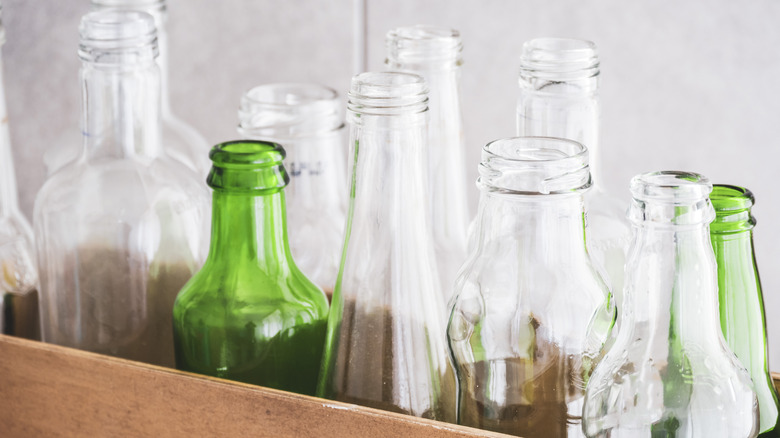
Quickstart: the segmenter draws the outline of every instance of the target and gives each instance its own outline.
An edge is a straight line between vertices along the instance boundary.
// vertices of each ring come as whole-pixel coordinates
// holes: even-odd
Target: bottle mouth
[[[426,112],[428,108],[428,88],[424,80],[421,76],[409,73],[397,72],[364,72],[353,77],[348,97],[347,110],[353,114],[362,115],[379,115],[388,116],[417,114]]]
[[[391,68],[401,68],[407,66],[425,66],[454,67],[462,64],[462,40],[458,31],[450,28],[425,25],[412,26],[396,28],[388,32],[386,36],[386,43],[387,53],[386,64]]]
[[[338,93],[331,88],[316,84],[296,83],[278,83],[262,85],[251,89],[242,96],[238,113],[240,134],[248,138],[261,138],[272,139],[318,135],[340,129],[343,125],[343,121]]]
[[[250,140],[238,140],[217,144],[210,150],[209,156],[213,163],[212,168],[207,179],[207,184],[216,190],[228,190],[236,192],[275,192],[280,190],[289,183],[289,176],[283,165],[286,153],[282,146],[273,142]]]
[[[569,194],[583,191],[592,186],[588,162],[588,150],[581,144],[571,140],[549,137],[516,137],[493,141],[483,148],[477,185],[489,191],[510,194],[536,195]]]
[[[524,43],[520,60],[520,78],[565,79],[583,79],[597,76],[599,72],[599,59],[596,44],[587,40],[563,38],[552,38],[548,37],[533,39]]]
[[[657,171],[638,175],[632,178],[630,188],[633,198],[628,215],[629,219],[635,223],[651,223],[679,225],[691,225],[711,222],[714,218],[715,214],[709,199],[709,195],[712,190],[712,185],[706,177],[697,173],[680,171]]]
[[[152,16],[146,12],[123,10],[102,10],[89,13],[83,16],[79,27],[80,39],[79,54],[82,60],[98,64],[126,64],[154,60],[158,54],[156,27]]]
[[[745,188],[731,185],[715,184],[712,191],[709,196],[710,200],[715,211],[715,219],[710,228],[712,233],[730,233],[743,231],[752,229],[757,222],[751,213],[751,209],[754,204],[755,200],[754,196],[751,191]]]
[[[167,4],[167,0],[91,0],[93,10],[128,10],[143,11],[151,14],[157,20],[159,20],[158,25],[163,23],[166,18]]]

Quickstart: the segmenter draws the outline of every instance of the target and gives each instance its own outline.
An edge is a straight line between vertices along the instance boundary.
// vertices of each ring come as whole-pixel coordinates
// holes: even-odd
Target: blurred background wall
[[[780,105],[780,1],[754,0],[748,4],[726,0],[627,2],[620,0],[581,1],[573,0],[368,0],[368,69],[382,69],[385,32],[391,28],[410,24],[436,24],[460,29],[464,42],[463,94],[470,181],[475,179],[480,148],[488,141],[513,135],[519,52],[523,41],[540,36],[588,38],[598,44],[602,63],[602,146],[604,186],[627,201],[629,177],[641,172],[665,169],[690,170],[708,175],[713,182],[746,186],[756,194],[756,251],[764,286],[772,368],[780,371],[780,250],[780,196],[776,190],[780,176],[778,141]],[[171,96],[174,113],[197,128],[212,143],[236,138],[236,110],[241,93],[258,84],[282,81],[316,81],[346,93],[352,73],[352,0],[169,0]],[[4,69],[15,162],[23,212],[31,217],[35,195],[45,179],[44,152],[79,140],[80,92],[78,79],[77,32],[79,17],[90,8],[87,0],[5,0],[2,17],[7,29]],[[476,189],[472,186],[471,200],[476,204]]]

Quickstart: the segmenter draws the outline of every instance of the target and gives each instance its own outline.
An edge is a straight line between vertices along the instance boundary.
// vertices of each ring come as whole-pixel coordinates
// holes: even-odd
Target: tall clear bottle
[[[341,266],[328,321],[328,331],[318,391],[319,396],[407,414],[446,421],[455,421],[454,377],[448,361],[444,335],[443,306],[426,206],[426,152],[427,88],[421,76],[405,73],[362,73],[353,78],[348,98],[347,119],[350,129],[350,201]]]
[[[162,142],[167,154],[196,172],[204,181],[211,166],[208,156],[210,146],[205,139],[197,130],[174,115],[171,108],[169,93],[169,69],[168,40],[166,25],[168,19],[167,6],[167,0],[91,0],[93,10],[134,10],[148,13],[154,17],[157,33],[159,53],[157,60],[160,70],[161,96],[161,122]],[[68,162],[76,158],[79,153],[79,148],[75,146],[71,148],[64,147],[58,148],[53,148],[47,153],[45,158],[48,174],[51,175]]]
[[[465,165],[465,149],[460,101],[460,83],[462,59],[462,44],[459,32],[453,29],[419,25],[391,30],[386,37],[387,53],[386,66],[393,70],[410,72],[422,76],[428,84],[429,91],[428,158],[427,174],[429,187],[428,199],[436,256],[445,304],[451,298],[458,270],[465,260],[470,216],[467,197],[468,189]]]
[[[0,167],[0,242],[0,291],[2,295],[0,305],[0,332],[32,339],[40,339],[37,281],[37,276],[34,257],[32,228],[19,209],[17,190],[11,147],[3,77],[2,60],[0,56]],[[0,47],[5,43],[5,29],[0,21]]]
[[[330,88],[315,84],[297,83],[279,83],[259,86],[250,90],[242,97],[239,112],[239,133],[243,138],[281,143],[286,152],[285,165],[292,180],[285,190],[288,214],[289,243],[296,265],[331,297],[336,282],[343,243],[343,231],[346,214],[346,156],[342,107],[338,94]]]
[[[620,331],[614,344],[594,371],[587,389],[583,418],[583,429],[588,437],[725,437],[734,438],[755,437],[758,431],[758,407],[749,376],[726,344],[721,331],[718,310],[717,274],[710,237],[709,225],[715,215],[708,196],[713,188],[706,178],[695,173],[675,172],[657,172],[637,175],[631,182],[632,201],[628,215],[636,230],[626,269],[625,300]]]
[[[46,181],[35,200],[34,222],[40,280],[43,339],[48,342],[160,365],[173,366],[172,310],[176,294],[200,266],[206,243],[207,194],[197,174],[166,155],[160,141],[160,88],[155,27],[152,17],[145,13],[132,11],[106,11],[87,14],[81,20],[79,54],[82,60],[80,73],[83,101],[82,125],[83,147],[81,154]]]
[[[754,201],[754,195],[745,188],[727,185],[714,185],[710,198],[715,211],[715,219],[710,226],[710,236],[717,266],[720,323],[722,331],[729,347],[737,356],[750,373],[758,399],[760,411],[760,437],[780,436],[780,408],[768,365],[766,327],[762,291],[753,249],[753,228],[756,222],[751,212]]]
[[[612,328],[615,310],[608,288],[594,266],[586,249],[583,194],[591,185],[587,150],[578,143],[563,139],[536,137],[524,137],[494,141],[483,148],[478,184],[481,192],[475,245],[458,278],[447,334],[448,342],[458,379],[459,401],[458,423],[466,425],[526,437],[582,437],[580,420],[586,383]]]
[[[558,38],[537,38],[524,43],[521,56],[519,77],[520,93],[517,109],[517,134],[523,136],[545,136],[571,139],[588,147],[593,187],[584,197],[587,207],[588,249],[595,259],[606,271],[619,311],[622,303],[623,272],[627,250],[631,239],[631,229],[625,218],[625,206],[606,191],[602,177],[603,172],[599,140],[599,90],[600,66],[596,45],[590,41]]]

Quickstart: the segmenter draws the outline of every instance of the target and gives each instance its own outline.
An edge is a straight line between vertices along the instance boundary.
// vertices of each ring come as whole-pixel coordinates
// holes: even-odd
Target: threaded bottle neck
[[[402,27],[389,31],[386,36],[387,57],[386,64],[390,69],[405,70],[438,69],[449,69],[459,67],[462,63],[462,43],[459,31],[450,28],[422,25]]]
[[[80,34],[79,56],[84,61],[96,66],[143,67],[154,62],[159,53],[157,43],[157,33],[153,17],[146,12],[117,10],[107,10],[88,13],[82,18],[79,30]]]
[[[585,40],[560,38],[537,38],[524,43],[520,63],[520,76],[521,82],[532,82],[536,80],[564,81],[593,78],[599,75],[599,60],[596,46],[593,42]]]
[[[425,122],[425,116],[428,109],[428,88],[423,78],[415,74],[395,72],[366,72],[355,76],[352,80],[351,87],[348,95],[347,112],[348,119],[352,124],[362,125],[366,117],[377,116],[388,121],[395,119],[401,124],[420,124]]]
[[[660,226],[699,226],[709,224],[716,216],[708,196],[712,190],[712,185],[705,176],[691,172],[671,171],[661,171],[636,175],[631,182],[631,190],[633,198],[628,214],[629,219],[636,225],[643,226],[647,225]]]

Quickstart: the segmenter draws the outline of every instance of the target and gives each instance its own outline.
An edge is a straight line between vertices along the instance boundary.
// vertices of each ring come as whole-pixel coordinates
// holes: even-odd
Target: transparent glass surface
[[[710,236],[709,224],[715,215],[708,196],[713,188],[706,178],[698,174],[679,172],[656,172],[635,176],[630,184],[633,200],[628,213],[636,236],[629,254],[624,292],[625,310],[621,315],[621,329],[614,344],[594,371],[587,388],[583,418],[583,429],[588,437],[754,437],[758,431],[758,406],[749,375],[728,348],[721,332],[718,310],[717,274]]]
[[[0,58],[0,296],[0,332],[32,339],[40,339],[37,281],[37,273],[34,256],[32,228],[19,209],[17,190],[10,140],[3,76],[2,60]],[[0,22],[0,45],[5,43],[5,30]]]
[[[178,118],[171,110],[168,85],[169,75],[168,39],[166,28],[167,17],[167,0],[92,0],[92,9],[97,11],[108,10],[134,10],[148,13],[154,17],[157,34],[159,53],[157,60],[160,69],[161,103],[161,126],[162,144],[169,156],[182,163],[197,173],[205,189],[205,179],[209,171],[211,164],[208,158],[209,145],[205,139],[195,128]],[[52,175],[65,164],[78,158],[81,149],[78,144],[67,144],[48,150],[44,157],[48,175]]]
[[[342,104],[335,90],[316,84],[296,83],[281,83],[258,86],[243,95],[239,111],[239,133],[244,138],[277,142],[286,150],[285,165],[292,181],[285,189],[288,214],[287,222],[291,251],[298,267],[330,297],[336,284],[343,242],[343,231],[346,215],[346,158]]]
[[[427,153],[428,157],[426,172],[429,186],[428,201],[437,263],[445,305],[452,295],[458,270],[465,260],[469,222],[471,218],[468,207],[468,189],[465,165],[465,149],[460,98],[460,82],[462,59],[462,45],[459,31],[447,28],[420,25],[398,28],[389,32],[386,37],[387,51],[386,65],[389,69],[417,74],[424,78],[429,88],[429,113]]]
[[[590,185],[587,150],[578,143],[562,139],[527,137],[499,140],[488,144],[483,150],[477,185],[481,192],[476,231],[476,244],[459,275],[448,327],[447,336],[459,383],[458,423],[524,437],[582,437],[580,421],[585,387],[613,325],[615,309],[607,286],[593,265],[585,247],[583,193]]]
[[[426,151],[427,89],[421,76],[404,73],[364,73],[353,77],[347,108],[347,120],[350,127],[350,200],[341,265],[328,322],[328,333],[317,395],[328,398],[406,414],[446,421],[454,421],[455,399],[454,375],[448,361],[445,341],[442,299],[426,205]]]
[[[214,189],[211,250],[204,266],[181,291],[174,306],[174,335],[176,350],[176,365],[178,369],[311,395],[315,393],[325,337],[328,303],[322,291],[304,276],[293,261],[287,239],[284,189],[290,179],[282,163],[284,151],[280,145],[268,142],[237,141],[216,145],[210,155],[214,164],[207,183]]]
[[[710,226],[710,236],[717,266],[718,280],[719,309],[721,328],[729,347],[737,356],[750,375],[758,398],[760,414],[760,436],[780,436],[778,399],[768,367],[766,325],[762,291],[753,248],[753,228],[756,222],[750,211],[754,203],[753,194],[745,188],[726,185],[714,185],[710,199],[716,214],[715,219]]]
[[[200,266],[206,248],[208,196],[194,171],[166,156],[160,142],[159,113],[159,73],[155,62],[156,42],[153,18],[146,13],[127,11],[104,11],[84,15],[80,28],[80,45],[84,144],[80,156],[60,169],[45,182],[35,201],[34,224],[40,279],[43,340],[48,342],[160,365],[173,366],[174,359],[171,315],[176,294]]]
[[[520,93],[517,109],[517,134],[523,136],[547,136],[571,139],[585,145],[589,152],[593,187],[584,195],[587,208],[588,249],[600,268],[604,270],[620,310],[622,303],[623,274],[627,248],[631,240],[631,229],[625,218],[625,205],[608,191],[603,183],[599,139],[599,59],[595,44],[584,40],[557,38],[537,38],[524,43],[521,57],[519,79]]]

